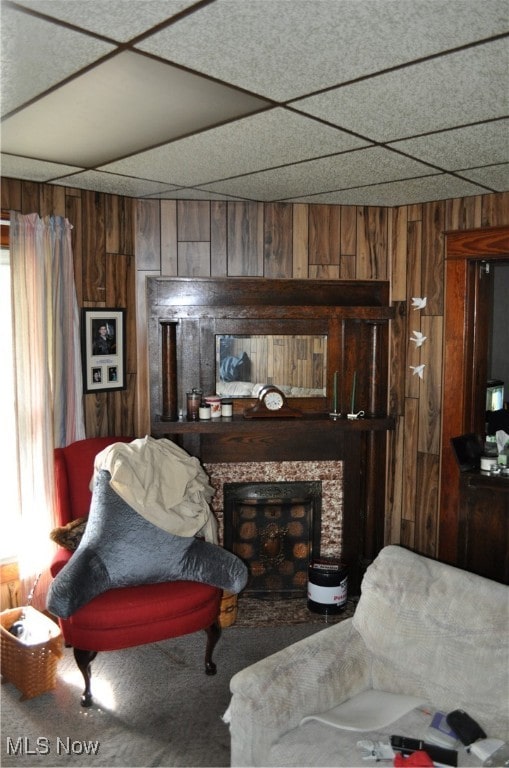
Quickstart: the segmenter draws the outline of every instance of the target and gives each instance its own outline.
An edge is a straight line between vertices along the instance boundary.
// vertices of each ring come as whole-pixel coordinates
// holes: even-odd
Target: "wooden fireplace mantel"
[[[349,592],[358,595],[362,573],[384,544],[386,449],[387,431],[394,428],[394,420],[387,414],[389,321],[394,317],[394,308],[389,305],[389,283],[381,281],[270,280],[261,278],[197,279],[175,278],[147,278],[152,436],[170,438],[205,464],[242,462],[343,461],[343,515],[342,558],[350,567]],[[304,412],[302,418],[243,419],[243,409],[255,402],[249,398],[234,399],[233,418],[194,422],[179,418],[177,406],[185,403],[185,393],[197,385],[206,393],[214,392],[216,378],[215,335],[238,333],[258,334],[299,334],[318,333],[327,336],[327,391],[323,397],[293,399],[290,403]],[[329,417],[334,373],[339,380],[339,406],[342,412],[349,410],[350,394],[356,381],[357,408],[365,411],[366,418],[355,420]]]

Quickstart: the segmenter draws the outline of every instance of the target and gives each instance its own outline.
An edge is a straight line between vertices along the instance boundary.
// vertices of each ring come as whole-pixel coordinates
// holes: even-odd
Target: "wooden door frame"
[[[486,324],[485,313],[481,312],[481,300],[483,295],[479,280],[481,261],[506,261],[509,256],[509,226],[446,233],[445,302],[442,423],[439,535],[439,559],[454,564],[458,562],[458,527],[460,491],[459,484],[459,469],[453,454],[450,442],[452,437],[472,431],[479,432],[479,418],[475,403],[479,403],[481,397],[478,362],[485,352],[486,338],[485,334]]]

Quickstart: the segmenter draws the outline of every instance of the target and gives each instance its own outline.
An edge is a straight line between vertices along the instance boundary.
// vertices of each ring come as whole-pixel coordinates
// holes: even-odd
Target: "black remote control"
[[[393,749],[405,755],[409,755],[416,751],[425,751],[433,761],[456,767],[457,766],[458,752],[455,750],[445,748],[416,739],[395,735],[391,735],[391,745]]]

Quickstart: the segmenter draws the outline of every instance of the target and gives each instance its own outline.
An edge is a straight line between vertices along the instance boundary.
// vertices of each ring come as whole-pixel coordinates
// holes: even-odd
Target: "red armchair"
[[[81,700],[82,707],[92,705],[91,682],[91,663],[99,651],[110,651],[158,641],[195,632],[202,629],[206,631],[205,672],[209,675],[216,674],[216,666],[212,659],[212,653],[221,633],[218,619],[222,590],[209,585],[190,581],[170,582],[112,589],[94,598],[67,619],[58,619],[66,645],[73,647],[75,659],[84,679],[85,687]],[[57,525],[62,526],[78,518],[88,516],[91,499],[90,484],[95,456],[110,444],[116,442],[131,442],[131,437],[106,437],[85,439],[55,450],[56,508]],[[51,572],[54,577],[73,555],[69,550],[59,549],[52,562]]]

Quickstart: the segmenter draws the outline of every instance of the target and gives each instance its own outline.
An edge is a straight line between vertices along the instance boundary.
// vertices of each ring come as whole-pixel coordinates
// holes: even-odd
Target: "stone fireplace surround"
[[[273,483],[299,481],[322,481],[322,502],[320,543],[320,556],[341,557],[342,545],[343,474],[343,463],[339,461],[277,461],[271,462],[205,463],[204,468],[208,475],[215,493],[211,503],[211,507],[218,520],[219,542],[224,543],[223,487],[227,483],[253,483],[268,482]]]

